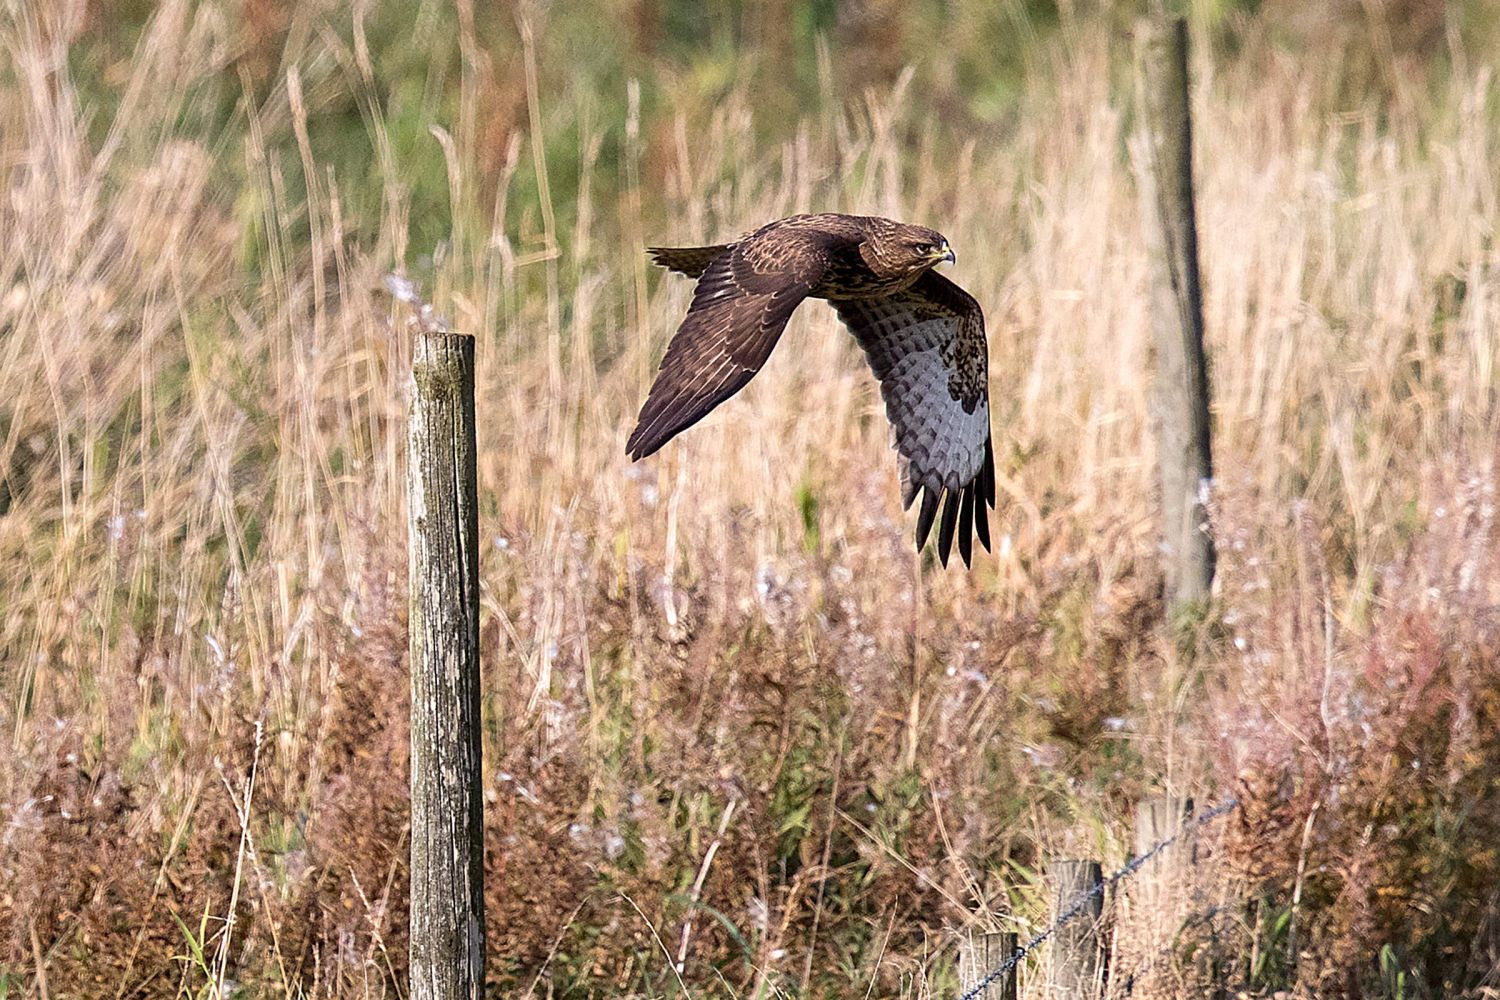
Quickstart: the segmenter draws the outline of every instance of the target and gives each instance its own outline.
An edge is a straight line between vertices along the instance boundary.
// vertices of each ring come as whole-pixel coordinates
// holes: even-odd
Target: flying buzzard
[[[807,297],[827,299],[863,349],[879,383],[899,454],[905,508],[923,494],[915,531],[918,550],[925,544],[941,504],[937,553],[946,567],[956,528],[960,555],[970,565],[973,531],[987,550],[990,546],[987,509],[995,506],[995,473],[989,421],[986,342],[981,308],[969,294],[931,269],[938,263],[956,260],[944,236],[930,229],[875,217],[817,213],[774,221],[732,243],[707,247],[649,249],[655,263],[699,280],[689,310],[670,345],[626,447],[633,461],[648,456],[747,384],[765,363],[794,310]]]

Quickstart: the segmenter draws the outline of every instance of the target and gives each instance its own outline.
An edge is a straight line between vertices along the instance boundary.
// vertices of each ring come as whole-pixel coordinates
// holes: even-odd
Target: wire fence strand
[[[1136,872],[1149,861],[1177,841],[1239,807],[1238,798],[1231,797],[1219,805],[1196,816],[1175,833],[1154,845],[1151,849],[1132,859],[1086,892],[1079,895],[1055,919],[1052,924],[1019,946],[1006,960],[959,997],[958,1000],[973,1000],[983,994],[988,987],[1008,974],[1034,950],[1079,916],[1094,898],[1099,896]]]

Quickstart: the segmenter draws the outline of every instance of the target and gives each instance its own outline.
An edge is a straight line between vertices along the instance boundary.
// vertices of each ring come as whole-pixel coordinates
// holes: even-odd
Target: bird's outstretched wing
[[[995,507],[995,471],[989,419],[986,341],[982,311],[974,298],[947,279],[929,270],[906,291],[877,299],[836,300],[831,303],[862,347],[878,380],[900,459],[904,506],[909,508],[920,491],[922,498],[915,537],[919,550],[925,542],[942,503],[937,553],[945,566],[957,530],[959,550],[966,565],[971,561],[973,531],[987,550],[990,546],[987,508]]]
[[[713,261],[730,249],[730,244],[699,247],[650,247],[646,250],[655,264],[696,279],[702,276],[704,272]]]
[[[747,384],[764,364],[791,315],[824,273],[839,239],[816,230],[771,225],[729,246],[704,267],[688,312],[670,344],[626,447],[633,461],[648,456]],[[691,272],[692,261],[665,258],[657,251],[659,261],[672,268]]]

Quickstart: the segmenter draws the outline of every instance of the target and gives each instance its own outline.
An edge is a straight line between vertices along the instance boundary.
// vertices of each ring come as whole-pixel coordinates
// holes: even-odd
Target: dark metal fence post
[[[1155,413],[1161,483],[1163,564],[1168,604],[1175,606],[1200,602],[1209,596],[1216,558],[1204,503],[1205,487],[1212,477],[1208,373],[1205,351],[1193,182],[1187,24],[1181,17],[1168,20],[1144,19],[1137,26],[1137,107],[1142,127],[1141,149],[1144,163],[1139,175],[1143,224],[1152,264],[1152,322],[1156,354]]]
[[[475,1000],[483,995],[485,965],[479,641],[478,546],[473,337],[423,330],[415,334],[408,427],[409,625],[411,685],[411,759],[410,996],[415,1000]]]

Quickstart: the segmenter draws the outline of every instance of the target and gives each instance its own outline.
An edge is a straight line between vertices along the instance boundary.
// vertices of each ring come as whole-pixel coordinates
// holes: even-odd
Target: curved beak
[[[937,263],[947,262],[948,263],[956,263],[956,257],[953,251],[946,241],[938,248],[935,259]]]

